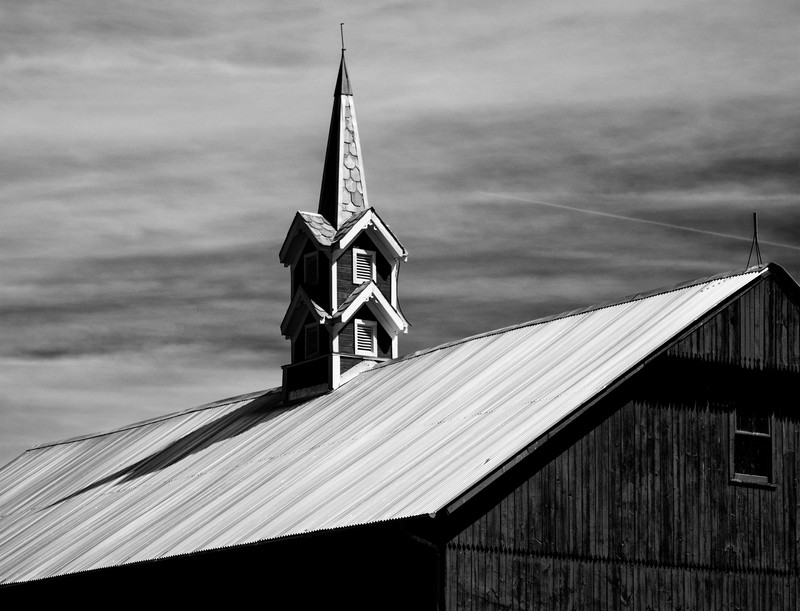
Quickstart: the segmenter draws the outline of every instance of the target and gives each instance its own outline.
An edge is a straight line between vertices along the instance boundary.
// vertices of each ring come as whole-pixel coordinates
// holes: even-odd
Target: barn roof
[[[34,447],[0,470],[0,583],[11,583],[252,543],[318,531],[435,514],[451,507],[555,426],[597,398],[761,278],[781,268],[771,264],[481,335],[424,351],[372,368],[330,393],[300,403],[283,403],[279,389],[237,397],[105,433]]]

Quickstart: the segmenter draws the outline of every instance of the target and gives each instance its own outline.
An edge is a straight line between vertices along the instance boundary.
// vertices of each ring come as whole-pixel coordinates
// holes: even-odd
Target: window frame
[[[319,257],[317,252],[313,252],[303,255],[303,282],[308,285],[315,286],[319,284]],[[308,273],[309,267],[309,261],[313,260],[314,269],[316,275],[313,280],[309,280]]]
[[[356,318],[354,321],[354,351],[356,355],[363,356],[377,357],[377,321],[361,319]],[[372,347],[370,351],[359,348],[359,327],[370,329]]]
[[[374,281],[376,276],[376,252],[354,247],[352,251],[353,284],[360,284],[371,281]],[[358,263],[358,255],[365,255],[369,257],[371,270],[369,279],[365,279],[359,276],[358,272],[359,268]]]
[[[740,428],[740,419],[744,414],[753,413],[752,408],[737,408],[730,414],[730,455],[729,459],[730,471],[730,482],[736,484],[771,488],[775,488],[774,432],[774,419],[772,414],[768,414],[766,420],[768,431],[767,433],[749,429]],[[736,449],[738,440],[757,440],[755,439],[768,440],[769,450],[768,449],[769,463],[766,475],[762,474],[738,472],[736,468]]]
[[[304,354],[305,359],[313,358],[320,355],[320,332],[318,323],[312,323],[304,326],[303,342]],[[316,333],[316,348],[312,351],[309,350],[309,330],[314,330]]]

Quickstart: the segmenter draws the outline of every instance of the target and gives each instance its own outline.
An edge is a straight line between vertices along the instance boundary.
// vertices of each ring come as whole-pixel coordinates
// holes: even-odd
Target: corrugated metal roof
[[[254,399],[252,395],[97,435],[31,449],[0,471],[0,583],[23,581],[243,544],[316,531],[437,513],[551,428],[768,270],[763,267],[615,304],[474,337],[375,367],[330,393],[299,404],[283,405],[277,388]]]

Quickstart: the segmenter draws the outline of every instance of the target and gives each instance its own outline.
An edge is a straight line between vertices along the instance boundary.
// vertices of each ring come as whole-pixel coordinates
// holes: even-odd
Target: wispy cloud
[[[316,2],[80,2],[8,2],[0,6],[0,97],[4,119],[0,129],[0,258],[0,326],[3,330],[0,462],[31,443],[84,432],[275,384],[289,351],[277,328],[288,301],[288,275],[276,253],[295,209],[316,209],[339,42],[338,22],[344,23],[371,200],[412,254],[401,274],[401,302],[414,327],[400,342],[405,352],[646,289],[744,266],[752,211],[759,213],[763,251],[799,276],[797,246],[800,132],[795,115],[800,82],[796,5],[789,1],[684,3],[646,1],[505,3],[502,11],[482,3],[371,3],[368,7]],[[501,200],[480,193],[499,193],[553,205]]]

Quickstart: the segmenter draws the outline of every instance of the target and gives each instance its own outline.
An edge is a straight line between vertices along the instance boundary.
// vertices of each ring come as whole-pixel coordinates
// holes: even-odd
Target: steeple
[[[291,301],[281,324],[281,333],[292,342],[291,363],[283,367],[283,392],[288,400],[320,394],[334,389],[375,364],[398,356],[398,335],[408,331],[408,323],[400,311],[397,291],[399,262],[407,258],[407,253],[394,234],[368,203],[361,151],[351,85],[342,49],[324,165],[318,212],[297,212],[280,252],[281,263],[291,268]]]
[[[370,207],[368,203],[360,141],[352,90],[345,60],[345,53],[343,48],[334,94],[334,101],[325,158],[319,204],[318,213],[325,217],[333,227],[337,229],[352,216],[361,212]]]

